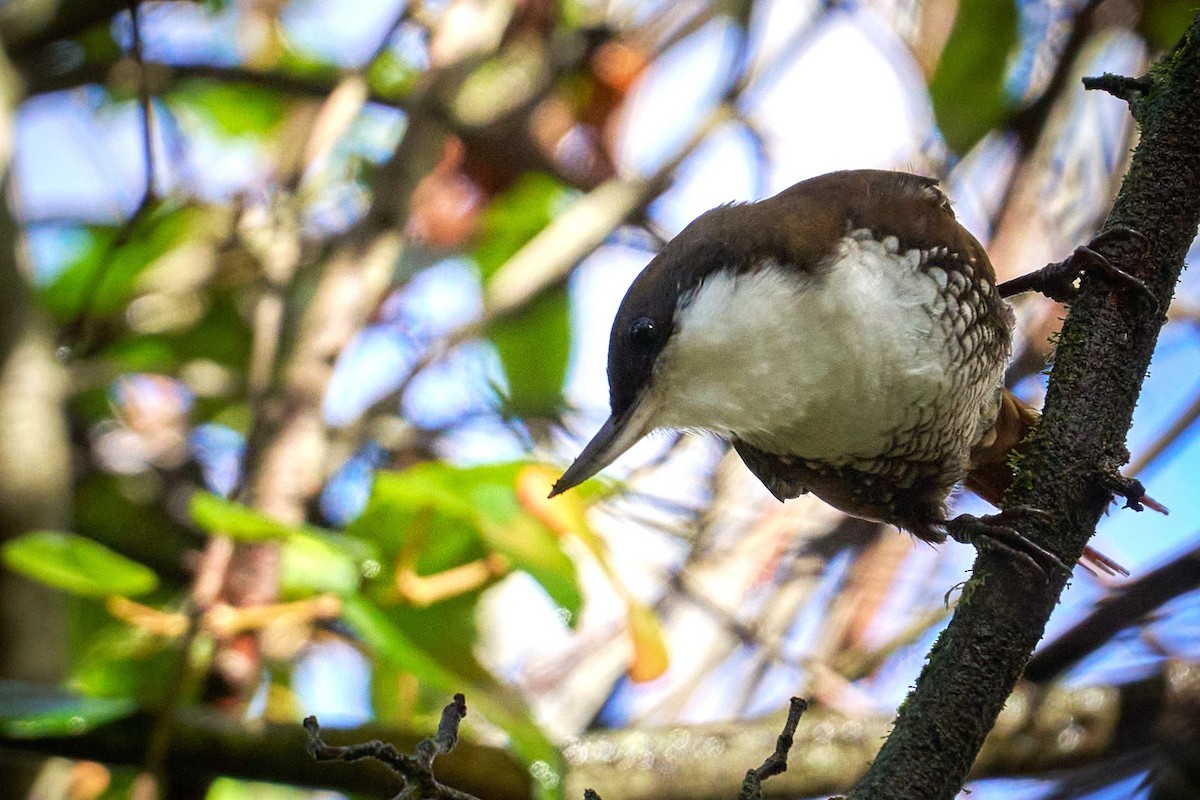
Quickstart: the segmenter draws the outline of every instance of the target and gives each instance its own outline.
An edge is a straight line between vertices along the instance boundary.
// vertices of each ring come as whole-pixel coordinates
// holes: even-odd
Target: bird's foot
[[[1115,471],[1100,473],[1099,479],[1104,488],[1126,501],[1124,507],[1140,512],[1147,508],[1151,509],[1165,515],[1169,513],[1169,509],[1150,496],[1146,494],[1144,486],[1138,479],[1127,477]]]
[[[1037,291],[1059,302],[1070,303],[1079,293],[1077,281],[1083,274],[1089,274],[1122,289],[1134,292],[1146,299],[1154,309],[1158,308],[1157,298],[1141,279],[1117,267],[1097,250],[1111,243],[1133,241],[1140,249],[1135,258],[1139,263],[1149,252],[1149,240],[1140,232],[1125,226],[1114,226],[1095,237],[1088,245],[1078,247],[1070,257],[1063,261],[1049,264],[1043,268],[1000,284],[997,291],[1005,298],[1027,291]]]
[[[979,517],[968,514],[962,514],[946,522],[944,526],[948,535],[957,541],[974,546],[978,549],[991,548],[998,550],[1030,566],[1048,580],[1052,572],[1060,572],[1070,576],[1071,570],[1062,560],[1021,533],[1016,525],[1021,517],[1034,517],[1048,522],[1051,518],[1047,512],[1032,507],[1016,506],[1006,509],[998,514]]]

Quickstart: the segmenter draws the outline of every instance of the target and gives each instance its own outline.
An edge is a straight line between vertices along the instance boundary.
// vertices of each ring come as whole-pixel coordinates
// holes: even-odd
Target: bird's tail
[[[964,482],[965,486],[986,501],[1000,508],[1005,493],[1014,478],[1010,454],[1022,452],[1021,442],[1041,418],[1038,411],[1005,389],[993,434],[972,452],[972,466]],[[1128,571],[1119,564],[1093,548],[1087,547],[1079,563],[1094,574],[1128,575]],[[1146,506],[1165,514],[1165,507],[1147,496],[1141,500]]]
[[[964,482],[965,486],[986,501],[998,507],[1014,477],[1011,453],[1022,453],[1021,442],[1041,418],[1038,411],[1018,398],[1010,391],[1004,390],[998,415],[991,435],[971,452],[971,467]]]

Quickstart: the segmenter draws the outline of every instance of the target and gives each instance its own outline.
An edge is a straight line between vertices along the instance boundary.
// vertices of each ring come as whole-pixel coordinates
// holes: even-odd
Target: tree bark
[[[1114,264],[1144,280],[1157,299],[1159,311],[1136,294],[1092,278],[1085,278],[1062,331],[1041,424],[1031,437],[1005,505],[1042,509],[1048,517],[1022,516],[1022,533],[1047,547],[1069,564],[1078,559],[1113,494],[1104,478],[1128,459],[1124,441],[1147,368],[1188,248],[1200,221],[1200,21],[1197,17],[1174,52],[1150,70],[1143,87],[1115,81],[1113,88],[1128,100],[1142,131],[1141,141],[1104,228],[1127,225],[1149,238],[1149,252],[1140,260],[1136,241],[1113,242],[1101,249]],[[986,549],[980,555],[952,622],[934,646],[916,687],[901,709],[893,731],[866,776],[850,793],[851,800],[954,798],[962,787],[982,744],[1023,669],[1067,580],[1055,574],[1043,581],[1015,560]]]

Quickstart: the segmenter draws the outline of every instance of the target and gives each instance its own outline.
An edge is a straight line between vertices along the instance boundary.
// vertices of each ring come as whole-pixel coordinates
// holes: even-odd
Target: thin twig
[[[1082,78],[1082,82],[1085,89],[1103,91],[1125,101],[1131,105],[1151,90],[1151,81],[1145,77],[1131,77],[1106,73],[1099,76]]]
[[[673,576],[670,586],[672,590],[709,614],[731,635],[744,644],[758,649],[757,656],[764,665],[782,666],[807,675],[815,682],[817,693],[829,697],[833,691],[854,706],[865,708],[871,705],[866,697],[822,658],[809,655],[793,656],[785,653],[783,637],[778,633],[764,632],[763,620],[743,621],[710,597],[700,588],[687,580],[687,575]],[[809,577],[813,573],[794,570],[791,577]],[[748,702],[748,696],[740,701],[743,708]],[[825,705],[846,705],[848,702],[836,703],[830,702]]]
[[[316,165],[325,161],[361,112],[370,97],[368,74],[371,67],[390,47],[395,33],[409,17],[412,5],[406,3],[383,30],[373,50],[358,68],[342,76],[322,100],[303,136],[303,142],[295,150],[299,158],[286,160],[286,168],[278,180],[288,194],[297,193],[302,183]]]
[[[1070,86],[1069,76],[1072,68],[1094,28],[1094,15],[1101,4],[1101,0],[1089,0],[1074,12],[1071,31],[1063,45],[1052,74],[1037,99],[1012,114],[1005,127],[1018,135],[1023,153],[1032,151],[1049,121],[1051,111]]]
[[[781,80],[786,71],[793,66],[796,57],[803,53],[822,31],[820,23],[842,6],[842,0],[825,0],[812,13],[806,24],[797,27],[786,40],[776,48],[777,56],[764,64],[756,64],[748,59],[725,94],[730,99],[739,97],[754,84],[761,86]]]
[[[363,417],[370,417],[395,407],[421,372],[442,360],[459,345],[484,333],[489,325],[518,312],[544,291],[565,281],[572,269],[620,226],[643,215],[653,199],[666,189],[679,166],[721,125],[739,119],[737,103],[758,73],[750,62],[743,41],[735,55],[735,66],[722,93],[722,100],[713,107],[686,142],[647,179],[615,178],[596,188],[575,203],[578,219],[562,215],[529,242],[501,268],[491,282],[482,318],[456,328],[434,343],[407,371],[394,390],[376,402]],[[810,23],[799,32],[793,43],[802,42],[812,35],[818,26]],[[770,66],[787,63],[793,49],[783,49]],[[837,5],[831,1],[825,5],[825,11]],[[759,133],[746,125],[753,135]]]
[[[60,355],[65,356],[64,360],[81,358],[90,354],[95,338],[95,307],[102,288],[119,251],[132,240],[134,233],[152,213],[153,204],[139,206],[134,213],[114,231],[80,293],[80,303],[72,316],[63,326],[59,339]]]
[[[787,757],[792,747],[796,729],[802,715],[807,709],[808,704],[805,700],[793,697],[790,702],[788,717],[783,729],[777,740],[775,751],[756,769],[747,770],[742,789],[738,796],[738,800],[762,800],[762,783],[768,778],[785,772],[787,768]]]
[[[1011,172],[1012,179],[1006,184],[1003,195],[990,217],[988,231],[997,231],[1017,194],[1018,180],[1043,134],[1050,119],[1050,112],[1059,101],[1070,84],[1067,78],[1092,28],[1092,17],[1099,4],[1098,0],[1090,0],[1075,13],[1071,32],[1055,65],[1054,72],[1040,96],[1032,103],[1015,112],[1004,125],[1004,129],[1017,134],[1018,150],[1016,161]]]
[[[252,86],[279,92],[297,98],[325,98],[335,87],[341,78],[322,75],[303,75],[242,66],[198,63],[175,64],[149,60],[144,67],[161,78],[164,84],[197,79]],[[48,72],[29,75],[29,95],[33,96],[75,88],[87,84],[101,84],[106,81],[114,65],[102,62],[88,62],[75,69],[62,72]],[[403,111],[411,108],[410,97],[399,97],[373,90],[369,94],[369,100],[374,104]]]
[[[476,800],[475,796],[441,785],[433,775],[433,762],[437,755],[449,753],[457,743],[459,726],[467,711],[464,694],[454,694],[453,701],[444,707],[436,735],[418,742],[414,755],[403,754],[392,745],[378,740],[347,746],[334,746],[326,744],[320,737],[320,727],[315,715],[304,718],[303,725],[308,734],[307,751],[317,761],[342,761],[351,762],[371,758],[381,761],[399,775],[406,785],[397,798],[432,798],[438,800]]]
[[[138,68],[137,87],[142,118],[141,132],[145,180],[143,195],[138,209],[148,207],[156,198],[155,184],[155,156],[153,143],[154,135],[152,103],[143,55],[143,45],[141,31],[139,0],[130,0],[129,5],[132,35],[131,54]]]
[[[363,62],[358,71],[365,75],[373,64],[389,50],[396,33],[406,21],[413,19],[415,13],[417,13],[419,4],[409,2],[402,5],[389,24],[384,28],[383,33],[372,51]]]
[[[167,761],[175,735],[179,713],[185,698],[189,697],[195,681],[199,674],[194,655],[196,644],[200,637],[202,618],[216,600],[228,570],[233,551],[233,541],[227,536],[215,536],[210,538],[201,556],[199,565],[185,609],[187,627],[175,648],[177,656],[171,667],[169,689],[164,695],[164,702],[155,717],[142,764],[143,772],[159,783],[167,770]]]
[[[395,390],[379,400],[372,408],[393,408],[405,394],[418,374],[444,358],[462,343],[480,335],[494,322],[513,316],[548,289],[564,282],[574,268],[622,224],[644,209],[661,193],[680,164],[718,127],[733,116],[731,106],[722,104],[713,109],[685,144],[649,178],[614,178],[585,195],[523,247],[499,269],[490,283],[482,317],[450,331],[417,360],[404,376]]]

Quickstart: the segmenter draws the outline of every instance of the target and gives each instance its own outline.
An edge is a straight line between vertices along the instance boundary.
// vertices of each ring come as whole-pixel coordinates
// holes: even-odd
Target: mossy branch
[[[1041,423],[1029,442],[1006,506],[1028,506],[1048,511],[1049,521],[1031,518],[1024,533],[1072,564],[1080,557],[1112,495],[1109,477],[1128,458],[1124,440],[1165,315],[1132,294],[1086,277],[1065,321]],[[1027,569],[998,553],[983,552],[976,561],[973,577],[950,625],[935,644],[916,687],[901,710],[894,730],[869,771],[849,795],[852,800],[891,798],[953,798],[959,792],[987,734],[1025,666],[1062,591],[1067,578],[1053,575],[1043,583],[1031,581]],[[1139,260],[1136,243],[1108,241],[1098,249],[1114,264],[1144,280],[1163,310],[1169,305],[1188,248],[1200,224],[1200,17],[1196,18],[1177,48],[1143,78],[1124,80],[1111,77],[1088,84],[1128,99],[1142,130],[1140,143],[1104,228],[1127,226],[1147,236],[1150,252]]]

